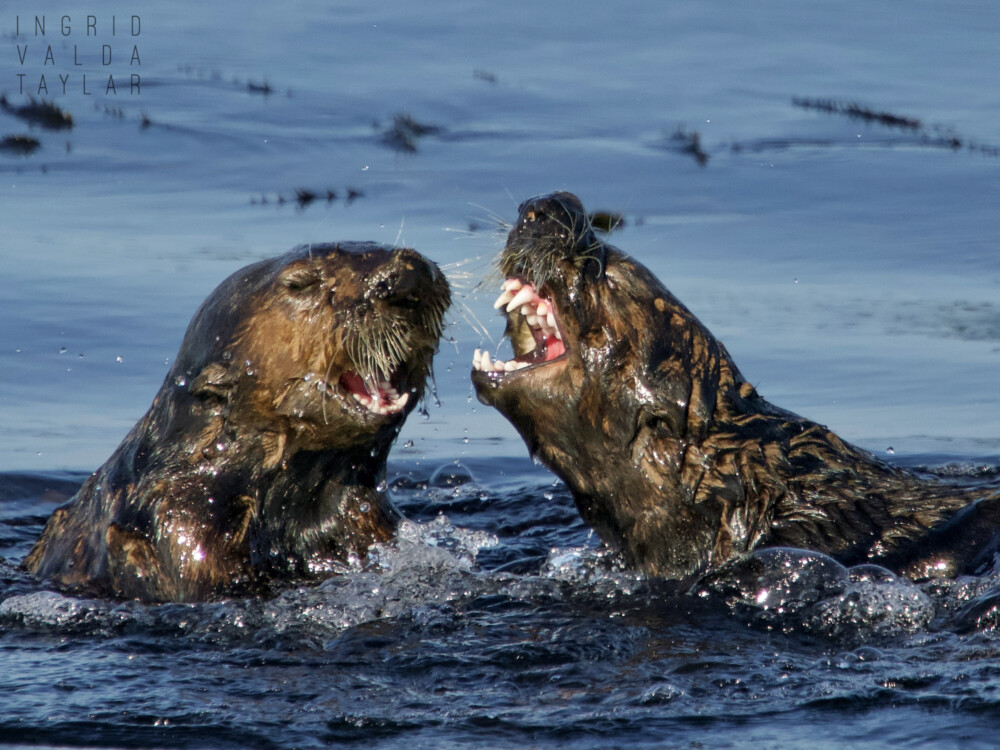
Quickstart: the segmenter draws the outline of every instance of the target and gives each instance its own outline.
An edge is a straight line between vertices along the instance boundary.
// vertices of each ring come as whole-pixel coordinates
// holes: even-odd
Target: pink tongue
[[[545,341],[545,361],[549,361],[558,357],[565,353],[565,346],[563,342],[554,336],[548,336]]]
[[[350,392],[362,397],[370,399],[374,396],[367,388],[364,379],[356,373],[349,371],[342,374],[340,378],[340,384]],[[377,392],[377,397],[379,404],[385,403],[388,399],[386,392],[379,388]]]

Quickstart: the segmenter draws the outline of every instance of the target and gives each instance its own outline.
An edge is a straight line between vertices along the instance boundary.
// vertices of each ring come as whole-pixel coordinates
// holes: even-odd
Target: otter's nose
[[[417,307],[423,297],[435,293],[435,284],[441,283],[441,275],[437,267],[425,260],[415,252],[405,250],[395,251],[390,265],[372,279],[369,296],[397,307]]]
[[[581,202],[574,194],[567,192],[558,192],[532,198],[522,203],[519,209],[518,224],[525,229],[534,228],[530,225],[538,225],[546,231],[551,231],[555,228],[561,229],[573,236],[581,235],[586,229],[588,224],[586,212]]]

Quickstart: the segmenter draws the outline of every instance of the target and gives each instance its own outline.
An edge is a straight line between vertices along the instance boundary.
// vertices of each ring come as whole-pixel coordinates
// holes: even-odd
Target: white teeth
[[[474,369],[484,371],[491,371],[493,368],[489,352],[477,349],[474,355],[474,362],[473,360]]]
[[[510,372],[530,366],[525,362],[518,362],[514,360],[506,361],[491,358],[489,352],[476,349],[473,358],[473,368],[478,371],[491,372]],[[405,405],[405,399],[401,402]]]
[[[532,285],[515,278],[508,278],[501,285],[502,292],[494,303],[494,309],[503,309],[508,313],[518,312],[523,317],[526,324],[544,339],[554,336],[561,341],[562,335],[558,327],[551,301],[540,297]],[[476,349],[473,358],[473,366],[475,370],[487,372],[510,372],[529,366],[527,362],[508,361],[491,358],[489,352]]]
[[[504,291],[497,299],[493,304],[494,309],[499,309],[506,306],[514,296],[514,291]]]
[[[525,304],[534,300],[536,296],[533,288],[528,286],[520,289],[506,306],[507,312],[512,312],[525,305]]]
[[[400,412],[407,404],[410,396],[409,392],[401,394],[387,381],[379,381],[378,386],[379,392],[384,395],[376,398],[368,394],[360,394],[352,391],[351,395],[371,412],[380,415],[386,415]]]

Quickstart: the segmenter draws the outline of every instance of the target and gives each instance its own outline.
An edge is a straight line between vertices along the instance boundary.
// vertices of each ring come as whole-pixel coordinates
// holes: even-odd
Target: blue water
[[[623,213],[627,224],[611,240],[646,264],[713,330],[764,396],[895,462],[946,470],[975,485],[996,486],[1000,461],[1000,98],[1000,12],[992,2],[787,4],[627,3],[343,2],[164,4],[154,10],[118,2],[45,2],[0,7],[0,92],[19,105],[45,74],[50,98],[74,116],[72,130],[46,131],[0,111],[0,135],[33,135],[42,146],[28,157],[0,150],[0,557],[0,718],[0,742],[10,746],[315,747],[351,740],[391,747],[837,746],[992,747],[1000,708],[1000,645],[988,576],[937,588],[850,579],[836,569],[813,588],[815,558],[794,562],[795,575],[765,585],[777,607],[707,589],[686,594],[617,569],[578,519],[566,489],[528,459],[512,427],[475,401],[467,378],[473,349],[498,343],[502,328],[490,309],[497,289],[477,289],[524,197],[558,189],[572,190],[589,206]],[[413,523],[372,569],[266,601],[153,607],[60,598],[15,570],[52,509],[110,454],[156,393],[193,310],[219,281],[238,267],[304,242],[342,239],[412,245],[444,265],[457,292],[425,417],[413,414],[391,456],[395,498]],[[919,119],[918,129],[895,128],[792,104],[795,97],[832,100]],[[396,114],[440,128],[403,150],[385,140]],[[697,133],[708,160],[701,166],[673,135]],[[315,190],[322,198],[299,208],[296,189]],[[33,35],[34,15],[47,15],[46,37]],[[98,35],[86,37],[86,15],[95,15]],[[122,85],[139,69],[140,94]],[[101,66],[102,44],[112,47],[112,64]],[[140,16],[140,35],[128,34],[131,15]]]

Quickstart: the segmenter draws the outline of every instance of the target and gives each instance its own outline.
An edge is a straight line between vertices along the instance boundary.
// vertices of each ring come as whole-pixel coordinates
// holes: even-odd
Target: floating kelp
[[[31,124],[52,130],[69,129],[73,127],[73,118],[69,113],[63,110],[50,101],[35,99],[29,96],[29,103],[19,107],[11,104],[5,96],[0,96],[0,108],[9,113]]]
[[[25,135],[8,135],[0,139],[0,152],[8,153],[18,155],[29,155],[38,149],[41,145],[39,140],[31,136]]]

